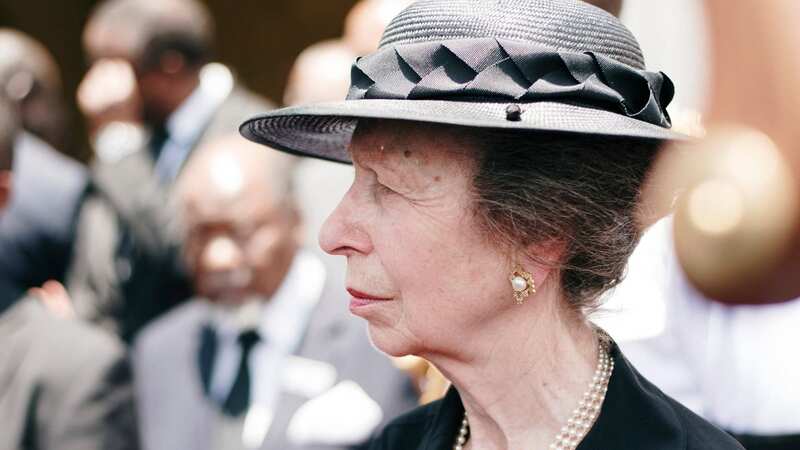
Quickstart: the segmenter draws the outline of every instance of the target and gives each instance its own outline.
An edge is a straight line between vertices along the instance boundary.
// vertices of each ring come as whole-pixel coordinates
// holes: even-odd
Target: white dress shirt
[[[210,391],[213,398],[221,403],[226,398],[235,380],[241,355],[241,348],[237,342],[238,335],[245,328],[257,328],[262,340],[253,348],[249,362],[251,386],[251,404],[265,411],[275,411],[282,386],[281,380],[286,363],[298,347],[305,333],[310,318],[322,294],[326,276],[324,265],[316,256],[306,251],[298,251],[284,280],[272,298],[268,300],[255,300],[235,313],[212,306],[212,324],[218,336],[217,349],[211,380]]]
[[[800,361],[798,347],[800,340],[800,299],[781,304],[760,306],[728,306],[708,300],[689,283],[678,263],[673,247],[671,219],[664,219],[648,230],[630,262],[628,275],[619,288],[610,294],[607,307],[593,320],[608,331],[617,341],[625,354],[644,375],[668,394],[718,426],[736,433],[763,435],[800,434]]]
[[[165,126],[168,134],[155,165],[155,173],[165,182],[173,181],[191,151],[224,101],[228,98],[234,87],[234,77],[228,68],[218,63],[211,63],[201,68],[199,85],[169,117]],[[141,125],[127,122],[112,122],[98,131],[94,144],[95,153],[101,161],[113,163],[143,148],[147,142],[147,134]]]
[[[166,126],[168,137],[164,143],[155,165],[155,173],[164,181],[170,182],[174,179],[193,148],[216,112],[232,91],[234,84],[233,77],[229,69],[220,64],[211,63],[201,69],[199,85],[193,92],[169,117]],[[232,134],[237,130],[231,130]]]

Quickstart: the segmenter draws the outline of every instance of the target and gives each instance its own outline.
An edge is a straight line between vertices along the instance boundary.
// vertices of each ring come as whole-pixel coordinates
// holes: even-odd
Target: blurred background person
[[[792,301],[800,295],[800,199],[800,136],[796,125],[800,112],[797,75],[800,70],[799,36],[800,10],[795,1],[787,0],[759,3],[757,7],[750,3],[709,0],[701,3],[705,10],[712,52],[710,94],[707,116],[709,127],[707,136],[662,164],[659,173],[685,191],[678,202],[674,221],[676,252],[688,279],[708,298],[732,305],[763,304]]]
[[[348,42],[341,39],[332,39],[313,44],[302,51],[297,57],[289,74],[283,100],[285,105],[297,105],[316,101],[320,102],[340,100],[346,96],[349,88],[351,64],[357,56],[356,50],[351,47]]]
[[[190,284],[179,263],[178,250],[180,243],[170,229],[173,212],[164,207],[171,187],[195,148],[207,139],[236,130],[240,119],[270,106],[267,102],[239,85],[227,68],[219,64],[210,64],[214,39],[212,18],[204,6],[195,0],[110,0],[100,4],[89,18],[82,39],[92,65],[78,89],[78,102],[86,117],[97,155],[91,193],[80,213],[76,246],[67,281],[67,287],[79,316],[101,324],[129,341],[141,326],[190,295]]]
[[[197,297],[152,323],[141,332],[133,349],[144,447],[151,450],[168,449],[260,448],[282,450],[306,448],[348,448],[363,443],[377,426],[416,404],[416,395],[407,376],[392,366],[390,360],[371,347],[364,327],[347,316],[342,267],[327,268],[315,254],[302,248],[301,220],[292,188],[294,157],[265,151],[236,135],[210,143],[190,162],[179,184],[178,195],[186,231],[185,256],[194,276]]]
[[[734,435],[749,450],[786,450],[800,448],[800,417],[796,413],[800,398],[800,361],[790,356],[796,353],[796,344],[800,339],[800,299],[774,305],[730,306],[708,299],[692,285],[678,261],[673,231],[673,218],[669,216],[648,229],[629,262],[626,278],[609,297],[609,303],[595,320],[615,338],[626,355],[642,374],[667,393],[703,417]]]
[[[138,444],[130,372],[122,345],[114,339],[82,323],[58,318],[50,314],[35,298],[17,298],[18,293],[0,283],[0,398],[0,430],[0,449],[53,449],[78,450],[139,449]],[[0,95],[0,217],[11,196],[12,184],[11,174],[14,140],[17,133],[17,116],[14,105]]]
[[[67,120],[59,68],[49,51],[41,44],[26,34],[10,28],[0,28],[0,78],[3,84],[3,93],[18,104],[20,118],[23,129],[49,144],[53,149],[67,149]]]
[[[73,244],[75,223],[78,207],[88,181],[87,171],[81,164],[60,152],[65,151],[66,121],[59,69],[50,53],[39,42],[16,30],[4,28],[0,30],[0,96],[7,98],[20,122],[20,129],[13,139],[15,192],[7,211],[0,220],[0,275],[9,289],[15,289],[18,298],[28,289],[41,286],[50,280],[63,281]]]
[[[343,39],[347,44],[359,57],[372,52],[377,49],[384,30],[393,17],[414,1],[412,0],[359,0],[351,9],[346,16],[344,26]]]
[[[769,306],[731,306],[716,302],[695,288],[678,259],[672,213],[677,195],[676,183],[663,177],[653,177],[646,189],[643,223],[648,225],[665,215],[671,215],[649,227],[629,262],[625,279],[608,297],[608,302],[594,319],[615,338],[628,357],[645,376],[667,393],[711,422],[733,434],[747,449],[760,450],[800,448],[800,421],[794,411],[800,403],[800,390],[795,383],[800,377],[800,364],[786,356],[795,353],[794,344],[800,339],[800,299]],[[672,109],[673,129],[698,139],[706,135],[700,114],[686,109]],[[687,154],[689,163],[700,166],[702,159],[699,149],[696,153]],[[661,152],[670,155],[682,150],[666,149]],[[725,205],[726,198],[722,197],[714,200]],[[703,251],[695,248],[696,255],[703,256]],[[767,303],[766,298],[753,303]],[[627,1],[626,6],[637,2]]]

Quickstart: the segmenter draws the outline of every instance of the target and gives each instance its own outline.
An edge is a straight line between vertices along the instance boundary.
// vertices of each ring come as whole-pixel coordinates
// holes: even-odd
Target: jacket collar
[[[686,432],[675,410],[662,392],[639,374],[621,352],[615,343],[611,348],[611,355],[615,362],[615,366],[602,407],[600,415],[592,428],[577,449],[584,450],[606,448],[623,448],[657,450],[670,450],[686,448],[687,442]]]

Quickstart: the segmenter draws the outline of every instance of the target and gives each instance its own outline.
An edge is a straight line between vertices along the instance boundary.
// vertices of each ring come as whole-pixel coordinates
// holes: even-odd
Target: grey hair
[[[558,261],[546,261],[536,255],[526,255],[559,271],[563,297],[574,309],[587,313],[596,308],[601,294],[621,281],[627,262],[641,235],[635,216],[642,184],[659,146],[659,141],[614,137],[590,136],[550,133],[524,133],[495,130],[489,131],[467,131],[478,149],[476,173],[473,182],[476,212],[489,237],[507,247],[512,252],[540,244],[555,244],[564,249]]]

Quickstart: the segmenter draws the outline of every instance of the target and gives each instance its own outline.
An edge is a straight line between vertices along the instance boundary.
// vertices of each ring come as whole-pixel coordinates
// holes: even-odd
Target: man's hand
[[[49,280],[43,284],[41,288],[34,288],[29,291],[31,295],[38,298],[45,306],[49,311],[59,317],[70,319],[75,317],[75,312],[69,295],[65,288],[60,282],[53,280]]]

